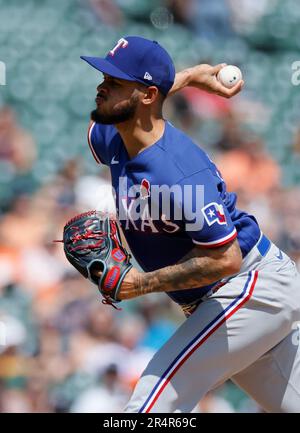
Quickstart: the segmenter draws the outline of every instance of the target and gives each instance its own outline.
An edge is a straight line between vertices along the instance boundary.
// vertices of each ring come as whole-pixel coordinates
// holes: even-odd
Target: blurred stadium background
[[[79,55],[104,55],[124,34],[139,35],[158,40],[173,56],[177,70],[199,63],[221,63],[236,64],[242,69],[246,83],[241,95],[228,100],[188,88],[166,101],[165,114],[176,125],[186,131],[214,157],[231,189],[239,192],[239,206],[255,214],[265,233],[300,264],[300,124],[299,120],[300,88],[292,84],[292,63],[300,59],[300,3],[296,0],[110,0],[0,0],[0,60],[6,64],[6,85],[0,85],[0,412],[120,412],[141,372],[150,358],[184,319],[182,312],[163,295],[154,295],[124,303],[121,313],[102,305],[93,287],[73,271],[64,259],[61,248],[51,241],[60,238],[64,222],[76,213],[93,208],[108,199],[101,187],[109,183],[109,174],[93,160],[87,145],[86,134],[90,111],[94,108],[95,89],[102,76],[79,59]],[[198,405],[197,412],[259,412],[261,408],[228,381],[219,389],[208,394]]]

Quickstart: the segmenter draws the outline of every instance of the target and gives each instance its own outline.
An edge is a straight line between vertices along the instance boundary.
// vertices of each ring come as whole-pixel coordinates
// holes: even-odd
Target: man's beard
[[[121,108],[111,112],[112,113],[100,113],[98,108],[91,112],[91,119],[97,123],[109,125],[121,123],[131,119],[135,116],[136,111],[138,103],[138,98],[133,96],[130,100],[126,105]]]

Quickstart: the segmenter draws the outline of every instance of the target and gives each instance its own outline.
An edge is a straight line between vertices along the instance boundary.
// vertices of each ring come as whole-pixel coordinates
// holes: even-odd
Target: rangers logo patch
[[[119,249],[118,248],[114,248],[112,252],[112,256],[115,261],[119,262],[119,263],[124,261],[126,257],[124,253]]]
[[[222,205],[215,202],[212,202],[203,207],[201,210],[203,214],[208,225],[210,226],[215,223],[217,223],[221,225],[227,224],[224,209]]]

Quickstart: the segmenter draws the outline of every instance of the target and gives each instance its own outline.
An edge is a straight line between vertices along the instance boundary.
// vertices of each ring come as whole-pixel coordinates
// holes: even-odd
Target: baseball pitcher
[[[103,82],[97,87],[96,109],[92,112],[88,135],[90,149],[97,162],[110,167],[119,223],[132,253],[144,272],[140,272],[131,266],[129,253],[122,247],[115,221],[96,212],[80,215],[66,225],[64,233],[65,251],[70,262],[86,277],[96,284],[103,296],[104,301],[118,308],[119,302],[154,292],[163,292],[182,307],[186,319],[169,340],[155,355],[143,373],[125,410],[129,412],[190,412],[207,392],[230,378],[268,412],[300,412],[300,364],[299,329],[296,325],[300,320],[300,278],[293,261],[263,234],[255,218],[236,207],[237,194],[228,191],[220,172],[205,152],[184,133],[176,128],[163,117],[162,110],[166,97],[185,86],[194,86],[229,98],[241,90],[243,81],[228,90],[215,78],[222,66],[201,65],[176,74],[172,60],[167,52],[157,42],[130,35],[119,40],[105,58],[81,57],[89,64],[104,74]]]

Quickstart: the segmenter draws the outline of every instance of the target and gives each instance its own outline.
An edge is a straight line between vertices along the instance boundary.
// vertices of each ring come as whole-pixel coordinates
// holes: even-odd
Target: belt
[[[256,245],[256,247],[261,255],[262,256],[264,257],[267,253],[269,250],[271,246],[271,242],[263,233],[260,239]]]

